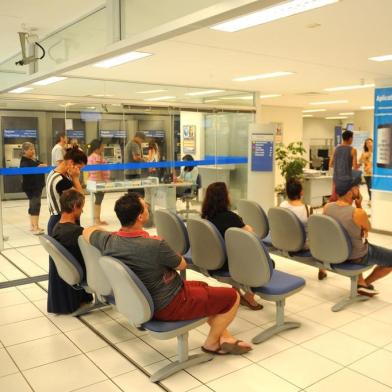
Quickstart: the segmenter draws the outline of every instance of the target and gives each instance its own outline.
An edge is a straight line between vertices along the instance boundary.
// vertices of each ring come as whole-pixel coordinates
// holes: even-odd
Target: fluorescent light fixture
[[[97,63],[93,64],[94,67],[105,68],[109,68],[123,64],[129,62],[137,60],[146,57],[153,55],[150,53],[148,53],[133,51],[124,54],[107,59]]]
[[[9,93],[17,93],[17,94],[26,92],[34,89],[30,87],[20,87],[9,91]]]
[[[222,97],[219,99],[226,100],[251,100],[253,99],[253,95],[250,95],[246,96],[230,96]]]
[[[36,85],[43,86],[51,84],[67,79],[68,78],[64,77],[53,76],[33,83],[33,85]]]
[[[136,92],[136,93],[141,94],[147,94],[158,93],[168,91],[165,89],[157,89],[155,90],[149,90]]]
[[[231,80],[239,82],[247,81],[251,81],[255,80],[272,78],[286,76],[294,74],[292,73],[294,72],[279,71],[277,72],[267,73],[254,75],[241,77],[235,78]]]
[[[327,101],[313,102],[308,103],[311,105],[324,105],[337,104],[348,103],[348,100],[336,100],[332,101]]]
[[[268,94],[264,95],[260,95],[259,98],[261,99],[265,99],[279,97],[283,95],[280,94]]]
[[[344,116],[350,116],[354,115],[354,112],[345,112],[343,113],[339,113],[339,115]]]
[[[309,118],[314,116],[310,114],[304,114],[306,115],[302,115],[302,118]]]
[[[173,96],[159,96],[161,97],[147,98],[143,100],[148,101],[158,101],[171,99],[175,99],[177,97]]]
[[[263,24],[287,17],[318,8],[336,3],[340,0],[292,0],[290,1],[286,1],[277,5],[269,7],[253,13],[246,15],[212,26],[211,29],[227,32],[233,32]]]
[[[115,95],[111,94],[93,94],[90,96],[95,97],[108,97],[106,98],[110,97],[112,97]]]
[[[325,109],[306,109],[301,111],[304,113],[309,113],[324,112],[327,110]]]
[[[366,84],[352,85],[336,87],[329,88],[323,89],[326,91],[332,92],[337,91],[356,90],[357,89],[370,88],[375,87],[375,84],[373,83],[369,84]]]
[[[201,91],[195,92],[185,93],[185,95],[190,96],[197,96],[208,95],[223,92],[226,90],[204,90],[206,91]]]
[[[221,101],[219,100],[221,99],[207,99],[209,100],[205,100],[204,103],[217,102]]]
[[[387,55],[372,57],[368,58],[368,60],[379,62],[390,61],[392,61],[392,54],[388,55]]]
[[[335,120],[346,119],[349,117],[343,116],[333,116],[329,117],[325,117],[325,119],[330,120]]]
[[[374,106],[361,106],[361,110],[374,110]]]

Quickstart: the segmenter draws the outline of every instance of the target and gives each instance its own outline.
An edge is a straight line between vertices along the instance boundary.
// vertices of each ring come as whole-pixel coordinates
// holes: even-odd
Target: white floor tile
[[[162,392],[162,390],[159,386],[154,383],[150,382],[149,378],[144,374],[138,370],[133,371],[122,375],[117,377],[113,378],[113,382],[114,382],[125,392],[133,392],[137,391],[150,392]]]
[[[392,324],[392,305],[390,305],[388,306],[383,308],[377,311],[370,314],[369,313],[369,317],[387,323]]]
[[[335,372],[343,367],[329,360],[298,346],[296,346],[259,362],[260,365],[270,371],[277,375],[301,388],[305,388],[324,377]]]
[[[17,374],[14,374],[3,377],[0,378],[0,391],[9,392],[32,392],[32,390],[24,378],[20,373],[15,373]]]
[[[108,380],[101,382],[85,387],[75,390],[75,392],[121,392],[121,390],[111,381]]]
[[[101,323],[112,321],[113,319],[108,316],[105,312],[98,310],[93,312],[92,312],[82,316],[83,320],[84,320],[89,323],[89,324],[94,325]]]
[[[8,354],[5,349],[0,349],[0,377],[19,372],[18,371],[18,369]]]
[[[87,355],[94,363],[97,367],[101,369],[105,374],[111,378],[131,371],[135,369],[134,365],[120,354],[110,347],[105,347],[100,349],[88,352]]]
[[[347,334],[374,345],[382,347],[392,341],[392,329],[390,324],[373,319],[369,317],[365,317],[354,321],[339,328],[339,330]]]
[[[254,311],[242,306],[238,310],[236,317],[243,319],[247,321],[255,326],[261,326],[275,320],[276,316],[276,309],[275,304],[271,302],[263,301],[262,303],[264,307],[261,311]],[[230,325],[229,328],[230,331]]]
[[[20,292],[31,301],[46,300],[47,298],[47,292],[40,287],[36,285],[33,285],[36,287],[31,287],[23,289],[20,289]]]
[[[25,371],[23,372],[35,392],[61,392],[72,391],[79,388],[103,381],[107,378],[96,366],[92,364],[90,360],[81,354],[80,356],[73,357],[60,361],[55,362]]]
[[[24,303],[26,304],[21,304],[9,307],[0,308],[0,325],[4,325],[30,319],[41,317],[43,316],[41,312],[31,303]]]
[[[279,377],[269,372],[254,363],[253,365],[247,367],[229,374],[207,384],[212,389],[217,392],[235,392],[242,391],[253,392],[268,391],[291,392],[297,391],[300,389]]]
[[[0,291],[0,308],[12,306],[17,304],[21,304],[29,302],[29,300],[23,295],[18,291],[4,292],[1,288]]]
[[[286,300],[286,303],[285,310],[290,313],[295,313],[306,310],[323,302],[319,299],[305,295],[301,293],[298,293],[290,297]]]
[[[382,349],[381,349],[376,352],[371,354],[355,363],[349,366],[351,369],[355,370],[368,377],[374,379],[391,387],[392,387],[392,352]]]
[[[12,346],[8,348],[8,352],[21,370],[24,370],[39,366],[81,354],[80,350],[73,344],[69,340],[66,336],[61,334],[40,339]]]
[[[66,334],[75,344],[78,348],[84,352],[87,352],[99,349],[99,348],[106,347],[107,343],[87,327],[84,327],[79,329],[66,332]]]
[[[392,390],[390,388],[371,379],[349,369],[345,368],[325,378],[311,386],[305,389],[308,392],[320,392],[343,391],[360,391],[383,392],[389,392]]]
[[[33,319],[22,321],[16,323],[0,326],[0,339],[6,347],[8,346],[25,342],[36,339],[58,334],[61,332],[50,320],[45,317],[41,317]]]
[[[102,323],[94,325],[94,328],[98,331],[109,340],[113,343],[117,343],[136,338],[136,336],[131,333],[128,329],[114,320]]]
[[[349,336],[337,331],[331,331],[327,333],[303,343],[302,346],[312,351],[343,365],[347,365],[377,350],[377,347],[374,346]]]

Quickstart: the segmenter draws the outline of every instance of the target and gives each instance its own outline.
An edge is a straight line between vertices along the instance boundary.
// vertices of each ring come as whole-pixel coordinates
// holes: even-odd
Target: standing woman
[[[88,161],[88,165],[92,165],[105,164],[107,163],[103,157],[103,153],[104,145],[101,139],[93,139],[89,146],[88,155],[89,153]],[[101,210],[101,206],[104,196],[104,192],[96,192],[95,194],[94,215],[94,225],[107,225],[107,222],[100,219]],[[95,181],[102,181],[107,182],[110,178],[110,171],[105,170],[99,171],[88,171],[88,180]]]
[[[64,160],[60,162],[56,168],[50,172],[47,178],[46,183],[47,200],[49,205],[50,217],[48,224],[48,234],[52,236],[55,225],[59,222],[61,217],[60,196],[65,190],[73,188],[83,194],[83,190],[79,180],[80,174],[80,169],[86,165],[87,161],[86,155],[76,147],[67,150],[64,156]],[[92,301],[92,296],[83,290],[76,290],[61,279],[58,274],[53,260],[49,257],[49,275],[48,298],[47,308],[49,313],[67,314],[71,313],[78,309],[82,303]]]
[[[364,151],[361,156],[360,159],[360,164],[363,164],[364,168],[364,176],[366,183],[368,191],[369,197],[369,203],[370,205],[371,197],[372,175],[372,164],[373,146],[373,142],[372,138],[367,138],[364,143],[364,148],[363,146]]]
[[[45,185],[45,174],[29,174],[22,176],[22,188],[29,200],[29,207],[28,212],[30,219],[31,230],[34,235],[38,235],[43,233],[45,230],[39,227],[39,217],[41,205],[41,197],[43,188]],[[33,144],[29,142],[24,142],[22,145],[22,155],[20,163],[20,167],[45,167],[46,165],[36,159],[35,152],[35,148]]]
[[[148,156],[147,161],[150,162],[158,162],[160,161],[160,157],[159,148],[156,142],[152,141],[150,141],[148,147]],[[155,173],[157,172],[157,168],[156,168],[153,167],[148,169],[149,173]]]

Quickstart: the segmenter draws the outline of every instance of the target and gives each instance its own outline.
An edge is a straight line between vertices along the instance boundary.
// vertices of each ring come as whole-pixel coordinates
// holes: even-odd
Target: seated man
[[[65,247],[76,259],[80,264],[83,270],[85,277],[86,271],[84,261],[78,245],[78,237],[83,233],[83,227],[79,226],[79,221],[83,208],[85,199],[84,195],[74,189],[70,189],[63,192],[60,198],[61,215],[61,219],[55,226],[52,233],[52,237]],[[51,298],[47,299],[56,303],[57,313],[66,314],[72,313],[78,309],[81,305],[93,301],[93,296],[82,289],[76,290],[65,282],[61,280],[50,292]]]
[[[371,244],[367,242],[368,233],[371,227],[367,214],[362,208],[352,206],[354,199],[361,200],[360,196],[357,179],[351,179],[336,182],[336,192],[339,199],[335,202],[329,203],[324,206],[324,214],[330,216],[339,222],[346,230],[351,239],[352,245],[352,249],[349,260],[356,263],[368,265],[377,265],[365,280],[361,274],[358,280],[358,293],[372,296],[378,293],[371,284],[371,283],[385,276],[391,272],[392,268],[392,250]]]
[[[121,224],[120,230],[114,233],[110,233],[95,227],[88,228],[83,231],[83,235],[86,240],[101,251],[105,255],[117,258],[129,266],[132,270],[142,281],[151,295],[154,303],[154,318],[159,320],[170,321],[190,320],[209,316],[208,322],[211,327],[209,334],[202,348],[203,351],[214,354],[243,354],[251,350],[251,346],[232,337],[226,329],[236,314],[240,299],[238,294],[233,288],[211,287],[202,282],[182,281],[176,270],[184,270],[187,265],[185,259],[174,252],[165,241],[150,236],[143,228],[149,217],[148,209],[144,200],[136,193],[130,192],[116,201],[115,212]]]

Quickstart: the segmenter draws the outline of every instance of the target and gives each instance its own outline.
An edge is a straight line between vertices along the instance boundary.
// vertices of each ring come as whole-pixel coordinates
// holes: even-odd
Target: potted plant
[[[302,142],[292,142],[286,146],[282,143],[277,145],[275,152],[275,159],[281,174],[286,182],[288,178],[292,178],[294,177],[299,178],[303,178],[303,170],[308,162],[304,157],[306,151],[304,147]],[[279,185],[274,189],[278,197],[278,206],[285,197],[285,183]]]

